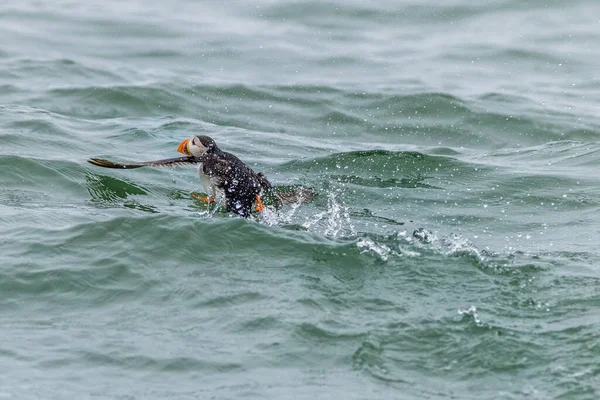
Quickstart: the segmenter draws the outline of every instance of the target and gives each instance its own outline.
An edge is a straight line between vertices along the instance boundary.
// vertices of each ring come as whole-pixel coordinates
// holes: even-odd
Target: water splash
[[[459,234],[452,234],[440,238],[432,231],[419,228],[413,232],[411,236],[407,235],[405,231],[399,234],[398,238],[419,248],[431,249],[447,256],[468,256],[472,257],[478,262],[484,262],[485,258],[479,249],[468,239]]]
[[[453,234],[448,235],[441,240],[441,247],[446,255],[451,256],[458,256],[465,255],[473,257],[479,262],[483,262],[485,258],[477,247],[466,238],[461,235]]]
[[[398,253],[393,250],[388,246],[384,244],[377,244],[374,240],[367,238],[361,238],[357,241],[356,245],[360,250],[361,253],[375,253],[380,257],[382,261],[387,261],[390,255],[398,255]]]
[[[291,214],[288,216],[289,213],[279,212],[272,207],[266,206],[260,214],[258,218],[259,222],[260,222],[269,226],[275,226],[281,224],[282,222],[285,223],[290,221],[293,214],[299,205],[292,209]]]
[[[197,215],[201,217],[208,218],[212,218],[217,214],[221,212],[226,208],[224,200],[218,200],[215,202],[210,204],[206,203],[200,206],[201,210],[197,211]]]
[[[481,320],[478,315],[476,307],[472,305],[467,309],[461,309],[457,310],[457,313],[462,316],[466,316],[471,317],[477,326],[483,326],[483,324]]]
[[[293,220],[298,210],[303,203],[302,199],[300,197],[296,202],[291,204],[289,210],[287,211],[282,210],[278,211],[270,207],[266,207],[261,216],[261,221],[266,224],[270,226],[281,224],[288,224],[293,223]]]
[[[356,231],[350,217],[349,211],[347,206],[339,201],[334,191],[330,191],[328,194],[327,203],[327,209],[310,217],[302,225],[305,229],[313,231],[315,230],[320,231],[326,236],[335,238],[339,236],[352,236],[356,235]]]

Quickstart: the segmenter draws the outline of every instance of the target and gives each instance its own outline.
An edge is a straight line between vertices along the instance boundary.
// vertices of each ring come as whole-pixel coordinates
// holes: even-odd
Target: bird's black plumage
[[[223,191],[226,201],[226,209],[239,215],[245,217],[249,216],[256,201],[256,196],[261,196],[266,192],[272,195],[272,186],[263,174],[258,174],[249,167],[233,154],[221,150],[216,144],[213,139],[207,136],[196,136],[207,149],[205,154],[197,158],[198,162],[202,164],[202,172],[210,178],[212,184]]]

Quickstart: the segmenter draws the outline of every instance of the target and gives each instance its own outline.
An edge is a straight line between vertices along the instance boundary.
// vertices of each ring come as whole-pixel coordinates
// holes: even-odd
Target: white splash
[[[269,226],[274,226],[286,219],[280,215],[275,208],[268,206],[267,205],[259,215],[259,221]]]
[[[287,223],[291,223],[293,218],[295,215],[297,211],[302,204],[302,199],[298,199],[298,201],[290,205],[290,210],[286,212],[280,212],[276,214],[277,219],[279,220],[275,222]]]
[[[441,244],[443,250],[446,255],[451,256],[466,254],[473,256],[480,262],[484,262],[484,257],[478,249],[466,238],[460,235],[451,234],[450,236],[444,237]]]
[[[320,213],[316,214],[302,224],[302,226],[308,230],[314,230],[315,227],[322,227],[324,236],[338,237],[341,234],[348,236],[355,235],[356,231],[349,215],[348,207],[338,201],[334,192],[333,191],[328,193],[328,201],[327,210]]]
[[[483,325],[477,313],[477,308],[473,305],[471,305],[468,309],[464,310],[459,309],[458,311],[457,311],[459,315],[465,315],[472,316],[474,321],[478,326],[482,326]]]
[[[356,244],[359,249],[361,254],[364,253],[372,252],[378,255],[383,261],[387,261],[390,254],[394,252],[391,248],[386,245],[382,244],[378,244],[372,240],[367,238],[360,238]]]

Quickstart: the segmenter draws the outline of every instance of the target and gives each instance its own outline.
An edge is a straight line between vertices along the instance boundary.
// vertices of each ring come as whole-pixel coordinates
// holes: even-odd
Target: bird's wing
[[[207,154],[201,157],[200,157],[203,167],[203,172],[207,175],[211,177],[224,177],[229,176],[233,168],[231,164],[226,158],[219,155],[213,154]]]
[[[150,161],[125,163],[119,163],[99,158],[90,158],[88,162],[97,166],[106,168],[127,169],[132,169],[146,166],[155,167],[173,167],[195,165],[202,161],[192,156],[188,156],[186,157],[181,157]]]

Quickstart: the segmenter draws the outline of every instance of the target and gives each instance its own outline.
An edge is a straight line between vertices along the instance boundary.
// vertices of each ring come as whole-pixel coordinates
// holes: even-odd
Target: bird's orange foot
[[[258,211],[260,212],[264,210],[264,204],[263,204],[261,199],[257,194],[256,199],[257,203],[256,207],[256,211]]]
[[[214,199],[210,197],[203,197],[195,193],[192,193],[192,196],[195,198],[208,204],[210,204],[214,202]]]

